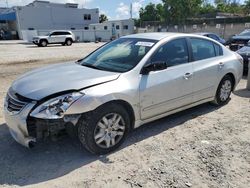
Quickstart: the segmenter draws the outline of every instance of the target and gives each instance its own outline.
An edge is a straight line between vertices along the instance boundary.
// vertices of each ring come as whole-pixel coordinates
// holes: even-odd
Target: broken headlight
[[[72,93],[64,95],[51,99],[44,103],[38,106],[31,114],[32,117],[34,117],[42,119],[58,119],[63,117],[67,109],[76,101],[83,96],[84,96],[84,93],[79,92],[76,92]]]

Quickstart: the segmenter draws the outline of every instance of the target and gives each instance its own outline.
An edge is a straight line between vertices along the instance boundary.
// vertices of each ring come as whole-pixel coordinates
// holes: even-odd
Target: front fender
[[[120,78],[119,79],[114,81],[95,86],[82,91],[86,94],[84,96],[71,105],[71,107],[67,110],[65,114],[76,114],[89,112],[94,110],[100,106],[106,103],[113,101],[117,101],[117,100],[126,102],[127,103],[131,106],[135,114],[135,120],[140,119],[140,115],[139,94],[139,80],[132,83],[128,83],[126,79]]]

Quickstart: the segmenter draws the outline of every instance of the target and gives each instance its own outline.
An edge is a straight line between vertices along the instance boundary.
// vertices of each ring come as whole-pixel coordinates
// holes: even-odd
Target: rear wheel
[[[72,44],[72,40],[70,39],[66,39],[65,43],[67,46],[71,46]]]
[[[128,112],[121,105],[115,104],[109,104],[95,110],[90,116],[86,116],[82,118],[79,122],[78,127],[78,136],[80,141],[85,148],[92,153],[97,154],[105,154],[112,151],[116,149],[120,146],[127,136],[130,129],[130,121]]]
[[[230,100],[230,96],[233,89],[233,81],[231,77],[232,76],[226,75],[221,81],[218,87],[215,98],[213,102],[216,106],[220,106],[225,104]]]

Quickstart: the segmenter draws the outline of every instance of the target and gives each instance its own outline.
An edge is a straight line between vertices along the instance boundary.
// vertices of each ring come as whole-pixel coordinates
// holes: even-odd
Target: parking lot
[[[62,138],[56,142],[48,141],[39,144],[33,149],[26,149],[15,142],[11,137],[6,126],[2,113],[0,113],[0,187],[28,186],[33,187],[105,187],[109,188],[124,187],[199,187],[210,188],[214,187],[237,188],[248,188],[250,184],[250,106],[250,92],[245,89],[247,78],[243,78],[228,104],[220,108],[205,104],[165,118],[143,126],[132,132],[127,140],[120,149],[113,153],[102,156],[93,156],[81,148],[79,143],[67,137]],[[52,64],[80,59],[104,43],[76,43],[69,47],[57,45],[44,48],[18,41],[0,41],[0,111],[3,111],[3,101],[9,86],[17,77],[30,70]]]

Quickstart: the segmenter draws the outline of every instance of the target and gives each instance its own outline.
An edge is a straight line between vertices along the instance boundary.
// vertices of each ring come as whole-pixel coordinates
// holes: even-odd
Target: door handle
[[[223,68],[224,67],[224,63],[222,62],[219,63],[219,68]]]
[[[193,74],[191,73],[187,73],[184,75],[184,79],[187,80],[191,77],[192,77]]]

